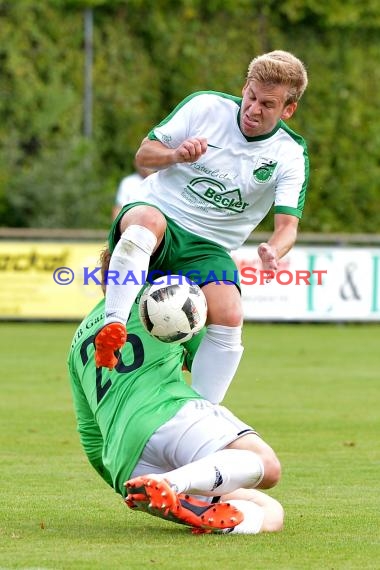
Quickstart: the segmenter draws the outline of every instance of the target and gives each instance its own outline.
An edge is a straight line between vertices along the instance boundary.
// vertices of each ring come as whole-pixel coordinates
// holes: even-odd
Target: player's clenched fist
[[[181,143],[181,144],[175,151],[175,162],[181,163],[184,162],[191,162],[199,159],[207,150],[207,139],[198,137],[188,139]]]

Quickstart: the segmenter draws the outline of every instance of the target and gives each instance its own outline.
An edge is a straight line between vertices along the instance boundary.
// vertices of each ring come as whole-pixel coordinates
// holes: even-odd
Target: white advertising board
[[[296,246],[281,260],[277,274],[270,282],[266,282],[267,275],[263,272],[257,253],[257,246],[245,246],[233,252],[233,256],[238,266],[240,273],[245,320],[324,321],[380,321],[380,248],[363,247],[303,246]]]

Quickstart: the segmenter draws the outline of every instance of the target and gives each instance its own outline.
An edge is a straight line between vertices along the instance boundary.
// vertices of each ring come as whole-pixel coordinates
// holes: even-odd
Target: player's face
[[[297,103],[285,104],[287,93],[287,87],[282,85],[266,85],[252,81],[248,81],[243,88],[243,97],[240,116],[240,126],[241,130],[245,136],[250,137],[262,136],[272,131],[280,119],[289,119],[292,115],[297,107]]]

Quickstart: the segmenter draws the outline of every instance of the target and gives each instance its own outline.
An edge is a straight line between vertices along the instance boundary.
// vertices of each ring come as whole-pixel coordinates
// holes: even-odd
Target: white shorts
[[[238,419],[228,410],[224,406],[214,405],[207,401],[208,400],[192,400],[185,404],[177,414],[154,433],[148,442],[130,478],[146,474],[163,473],[170,471],[204,457],[222,449],[235,440],[249,433],[257,433],[253,428]]]

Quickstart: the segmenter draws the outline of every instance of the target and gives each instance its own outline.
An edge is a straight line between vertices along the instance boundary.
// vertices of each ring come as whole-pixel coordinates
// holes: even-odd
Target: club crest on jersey
[[[238,213],[242,212],[249,204],[242,199],[240,189],[236,188],[228,191],[222,183],[211,178],[201,177],[192,179],[187,186],[187,190],[191,192],[214,206],[214,207]]]
[[[257,161],[255,169],[253,171],[253,177],[256,183],[264,183],[270,180],[277,165],[277,162],[273,160],[260,157]]]

